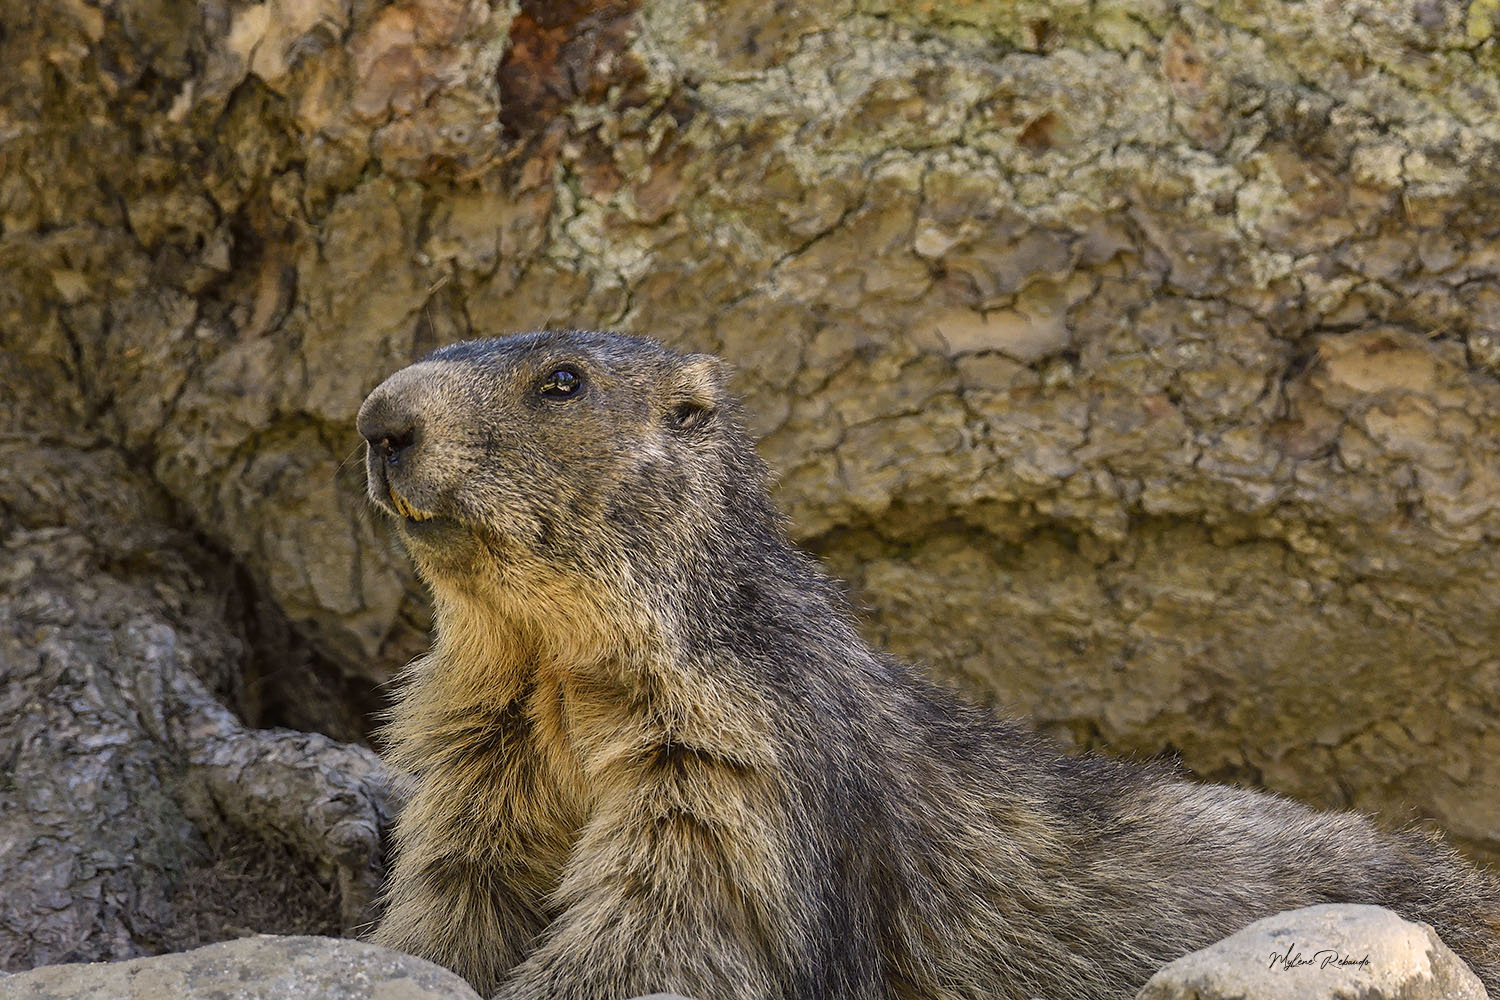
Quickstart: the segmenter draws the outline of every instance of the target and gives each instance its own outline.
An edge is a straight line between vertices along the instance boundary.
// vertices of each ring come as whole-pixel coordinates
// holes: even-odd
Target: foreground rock
[[[1409,923],[1385,908],[1357,905],[1320,905],[1284,913],[1255,922],[1221,942],[1178,959],[1160,970],[1137,995],[1137,1000],[1484,1000],[1489,996],[1475,975],[1425,924]]]
[[[276,1000],[299,997],[340,1000],[477,1000],[477,996],[459,976],[425,960],[358,941],[331,938],[258,936],[216,944],[186,952],[120,962],[48,966],[0,979],[0,1000],[115,1000],[126,997],[162,1000]]]

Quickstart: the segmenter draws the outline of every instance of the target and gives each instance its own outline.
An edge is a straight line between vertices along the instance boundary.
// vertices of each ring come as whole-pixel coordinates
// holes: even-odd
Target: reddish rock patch
[[[511,45],[498,71],[501,100],[501,122],[506,139],[519,139],[535,133],[562,108],[576,101],[595,103],[603,100],[611,83],[626,80],[639,72],[638,64],[624,54],[639,0],[525,0],[511,27]]]

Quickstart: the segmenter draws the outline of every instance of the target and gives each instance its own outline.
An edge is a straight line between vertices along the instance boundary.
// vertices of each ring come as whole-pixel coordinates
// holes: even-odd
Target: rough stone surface
[[[267,1000],[314,998],[321,1000],[477,1000],[477,995],[459,976],[424,960],[362,942],[307,936],[279,937],[264,935],[219,943],[176,954],[108,963],[55,965],[0,979],[0,1000]]]
[[[1488,994],[1473,972],[1441,941],[1430,926],[1406,921],[1380,906],[1321,905],[1288,912],[1254,922],[1229,938],[1172,962],[1152,977],[1137,995],[1136,1000],[1487,1000]]]
[[[341,932],[362,924],[381,875],[381,830],[386,810],[383,770],[371,752],[315,734],[249,729],[225,705],[243,704],[247,645],[235,581],[199,555],[180,530],[168,526],[168,501],[112,449],[75,440],[0,439],[0,507],[0,816],[0,970],[82,959],[121,958],[191,946],[252,930]]]
[[[0,397],[7,495],[28,491],[55,461],[86,463],[121,498],[147,488],[173,537],[87,572],[127,573],[148,556],[229,566],[261,625],[238,630],[242,651],[200,658],[214,696],[252,723],[279,722],[356,739],[367,704],[334,697],[376,685],[423,646],[428,613],[404,559],[362,502],[352,416],[367,389],[432,346],[462,337],[553,325],[616,326],[733,360],[798,536],[852,583],[876,639],[1074,745],[1140,756],[1174,754],[1200,776],[1266,786],[1316,804],[1435,821],[1479,858],[1500,852],[1500,171],[1500,9],[1492,0],[1381,2],[830,0],[778,5],[744,0],[408,0],[380,3],[213,0],[0,0]],[[75,490],[46,525],[76,540],[96,504],[128,523],[134,510]],[[158,946],[122,924],[68,946],[87,958]],[[79,662],[110,665],[129,644],[122,611]],[[64,573],[56,600],[86,607],[91,581]],[[63,542],[17,534],[12,567]]]

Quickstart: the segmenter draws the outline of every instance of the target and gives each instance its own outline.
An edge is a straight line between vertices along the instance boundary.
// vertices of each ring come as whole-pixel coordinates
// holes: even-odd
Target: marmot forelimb
[[[543,333],[453,345],[394,375],[369,396],[359,415],[373,501],[391,513],[434,596],[437,626],[432,652],[411,667],[384,734],[405,786],[385,915],[374,940],[446,964],[487,993],[528,1000],[611,1000],[666,990],[703,1000],[926,998],[1129,998],[1158,966],[1273,912],[1323,902],[1377,903],[1432,925],[1494,991],[1500,990],[1500,884],[1422,832],[1382,832],[1357,814],[1322,814],[1272,795],[1190,783],[1161,768],[1064,755],[1013,723],[998,720],[866,646],[840,593],[815,563],[790,545],[719,361],[707,355],[680,355],[650,341],[598,333]]]

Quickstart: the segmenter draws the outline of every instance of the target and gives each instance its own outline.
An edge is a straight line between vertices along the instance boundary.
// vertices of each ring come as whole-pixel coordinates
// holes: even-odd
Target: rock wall
[[[1500,549],[1500,169],[1500,55],[1494,2],[1007,2],[839,0],[793,4],[675,0],[363,1],[0,0],[0,398],[11,448],[27,455],[68,434],[110,454],[98,476],[143,478],[162,497],[182,551],[228,555],[305,670],[267,670],[254,687],[273,708],[258,719],[351,735],[360,713],[302,693],[363,691],[423,647],[426,610],[402,556],[363,504],[352,414],[382,376],[444,341],[545,326],[621,327],[731,359],[801,541],[828,560],[869,608],[871,636],[1076,745],[1141,756],[1172,753],[1201,776],[1264,785],[1315,803],[1438,821],[1477,856],[1500,857]],[[63,523],[85,524],[90,500],[59,508]],[[0,477],[40,475],[18,459]]]

